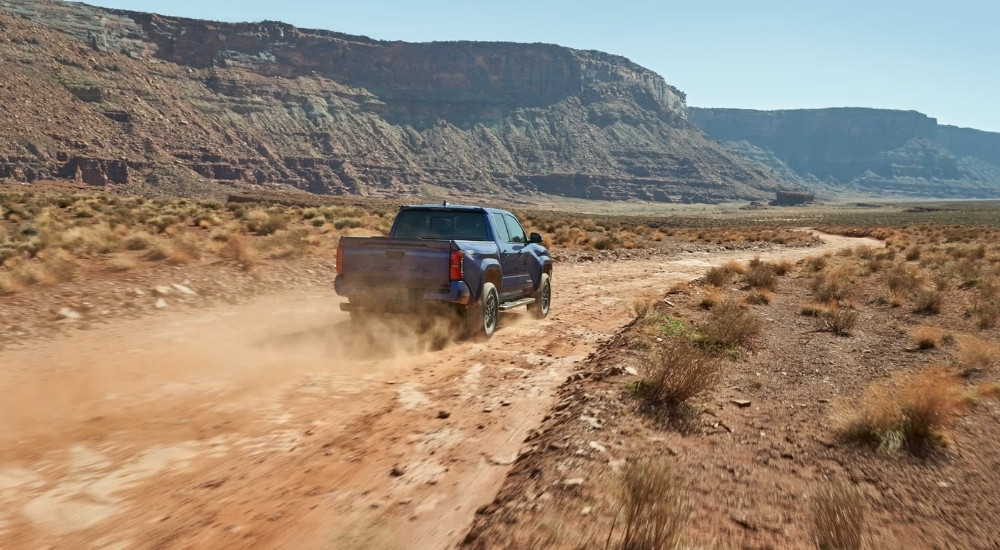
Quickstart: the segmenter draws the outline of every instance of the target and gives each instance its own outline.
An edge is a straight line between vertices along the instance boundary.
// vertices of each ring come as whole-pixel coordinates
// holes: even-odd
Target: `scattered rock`
[[[596,441],[590,441],[589,443],[589,447],[601,453],[605,453],[606,451],[606,447]]]
[[[501,406],[507,407],[505,406],[510,406],[512,402],[508,400],[504,400],[502,401],[501,402]]]
[[[155,286],[152,290],[153,295],[158,296],[165,296],[171,293],[171,287],[164,285],[160,285],[159,286]]]
[[[628,366],[624,368],[625,372],[633,376],[638,376],[638,370],[631,366]]]
[[[405,469],[397,465],[392,468],[390,472],[390,476],[395,477],[400,477],[404,475],[405,473]]]
[[[590,514],[592,511],[592,507],[590,506],[586,506],[580,511],[581,515],[585,516]]]
[[[167,303],[165,299],[161,298],[160,298],[155,302],[154,307],[157,309],[162,309],[166,308],[168,304]]]
[[[276,521],[282,517],[284,515],[283,514],[279,512],[280,513],[276,513],[269,517],[269,520],[272,521]]]
[[[582,478],[570,478],[562,481],[561,483],[563,487],[569,488],[578,487],[582,485],[585,479]]]
[[[745,408],[750,406],[751,405],[751,401],[747,399],[735,399],[731,400],[731,402],[736,405],[740,408]]]
[[[197,293],[185,285],[173,283],[170,286],[182,294],[190,296],[197,296]]]
[[[437,418],[442,419],[446,419],[450,417],[450,411],[440,410],[437,414]]]
[[[597,418],[592,416],[581,415],[579,420],[586,422],[594,429],[599,429],[603,428],[603,422]]]
[[[57,317],[61,320],[78,320],[82,317],[80,313],[68,307],[64,307],[59,309],[57,313]]]

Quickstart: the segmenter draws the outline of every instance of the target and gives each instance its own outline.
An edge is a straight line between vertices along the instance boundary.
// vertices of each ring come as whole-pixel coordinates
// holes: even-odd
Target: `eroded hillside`
[[[144,186],[172,193],[222,194],[227,186],[290,186],[316,193],[403,196],[434,186],[451,191],[512,195],[530,191],[586,198],[698,202],[771,196],[775,189],[796,183],[722,147],[687,122],[685,96],[656,74],[619,56],[542,44],[456,42],[417,44],[379,41],[327,31],[304,30],[276,22],[228,24],[101,9],[74,3],[2,0],[0,6],[0,69],[8,76],[0,90],[0,177],[21,181],[57,176],[96,185],[114,184]]]

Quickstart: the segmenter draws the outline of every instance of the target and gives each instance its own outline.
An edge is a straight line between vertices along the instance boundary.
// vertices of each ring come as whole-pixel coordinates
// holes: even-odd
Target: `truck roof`
[[[441,210],[443,211],[448,210],[480,212],[489,212],[487,213],[500,212],[509,213],[508,211],[500,209],[477,206],[451,204],[446,202],[442,204],[427,204],[405,205],[400,207],[400,210]]]

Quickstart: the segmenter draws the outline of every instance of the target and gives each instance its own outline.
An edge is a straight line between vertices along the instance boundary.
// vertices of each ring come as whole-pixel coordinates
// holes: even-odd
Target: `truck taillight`
[[[463,261],[465,254],[463,251],[452,251],[450,256],[449,275],[451,281],[460,281],[463,277]]]
[[[336,274],[341,275],[343,272],[343,246],[339,245],[337,249],[336,260]]]

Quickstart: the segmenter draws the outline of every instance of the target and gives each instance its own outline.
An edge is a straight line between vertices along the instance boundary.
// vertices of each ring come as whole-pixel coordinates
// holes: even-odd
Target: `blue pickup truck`
[[[348,303],[341,304],[341,309],[350,312],[354,321],[372,313],[425,311],[430,305],[456,312],[470,335],[482,334],[488,337],[496,330],[499,311],[524,306],[537,318],[544,318],[550,312],[552,261],[539,233],[527,234],[513,214],[504,210],[481,207],[450,205],[446,202],[440,205],[414,205],[401,207],[387,237],[342,237],[337,252],[335,288],[338,294],[348,298]]]

